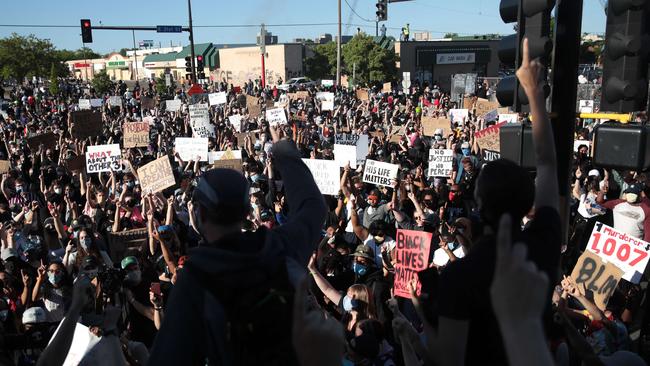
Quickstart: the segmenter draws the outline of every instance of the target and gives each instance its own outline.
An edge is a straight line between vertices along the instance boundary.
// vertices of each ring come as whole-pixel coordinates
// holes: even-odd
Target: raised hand
[[[516,71],[516,75],[520,83],[525,90],[530,93],[538,92],[543,89],[538,87],[541,85],[544,67],[538,59],[530,60],[529,45],[528,38],[525,38],[523,42],[523,51],[521,67]]]

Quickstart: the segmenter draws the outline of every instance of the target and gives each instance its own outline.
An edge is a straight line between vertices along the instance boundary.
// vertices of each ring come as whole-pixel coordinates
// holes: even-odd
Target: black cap
[[[632,193],[638,195],[640,195],[643,189],[641,184],[637,183],[633,183],[635,184],[632,184],[625,189],[624,193]]]
[[[204,174],[200,180],[193,194],[193,202],[202,206],[209,211],[219,214],[219,219],[222,210],[227,210],[228,217],[223,217],[224,221],[219,223],[232,223],[244,219],[248,213],[249,209],[249,182],[241,173],[231,169],[223,169],[219,168],[208,171]]]

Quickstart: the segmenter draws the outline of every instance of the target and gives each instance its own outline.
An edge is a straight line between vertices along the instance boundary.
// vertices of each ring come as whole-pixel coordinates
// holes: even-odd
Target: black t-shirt
[[[469,331],[466,352],[466,365],[501,365],[508,364],[499,327],[492,308],[489,291],[493,277],[496,257],[495,236],[491,235],[483,237],[465,258],[448,264],[440,275],[438,303],[439,315],[452,319],[469,321]],[[561,223],[558,211],[545,206],[537,210],[534,220],[524,231],[515,236],[514,240],[526,243],[528,250],[528,258],[536,263],[537,267],[549,276],[548,296],[557,281],[561,242]]]

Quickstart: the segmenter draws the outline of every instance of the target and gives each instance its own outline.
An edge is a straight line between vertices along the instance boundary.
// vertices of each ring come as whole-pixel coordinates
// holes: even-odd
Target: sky
[[[0,37],[5,37],[14,32],[23,35],[33,34],[38,37],[48,39],[59,49],[77,49],[81,47],[80,19],[87,18],[95,25],[132,26],[178,25],[188,26],[187,0],[112,0],[108,1],[90,0],[32,0],[27,3],[5,0],[0,11]],[[278,37],[279,42],[290,42],[296,38],[315,38],[324,33],[337,34],[337,0],[245,0],[229,1],[207,0],[192,0],[192,7],[195,43],[254,43],[261,23],[267,24],[267,30]],[[387,34],[399,38],[400,28],[410,22],[411,31],[430,31],[435,39],[449,32],[467,35],[491,33],[508,34],[513,32],[512,24],[504,24],[499,15],[499,0],[414,0],[388,4]],[[343,34],[353,35],[358,26],[367,33],[374,34],[376,23],[367,21],[375,18],[375,0],[342,0]],[[94,30],[91,48],[99,54],[133,47],[133,36],[131,31]],[[584,0],[584,9],[582,31],[592,33],[605,33],[605,16],[600,0]],[[136,43],[142,40],[153,40],[156,46],[185,45],[189,44],[187,31],[181,34],[159,33],[152,31],[136,31],[135,36]],[[17,27],[16,25],[55,25],[68,27]]]

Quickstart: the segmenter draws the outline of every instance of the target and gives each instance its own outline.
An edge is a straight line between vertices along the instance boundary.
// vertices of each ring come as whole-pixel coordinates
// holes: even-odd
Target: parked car
[[[318,82],[310,79],[306,77],[299,77],[290,79],[285,83],[278,86],[278,89],[286,91],[298,89],[303,88],[307,88],[318,85]]]

